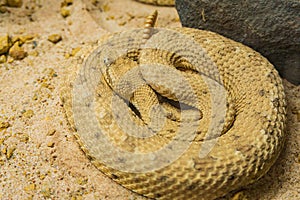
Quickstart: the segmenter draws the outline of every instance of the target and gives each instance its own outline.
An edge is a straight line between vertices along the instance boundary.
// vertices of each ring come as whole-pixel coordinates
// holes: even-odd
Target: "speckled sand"
[[[174,8],[166,7],[159,8],[134,2],[130,0],[98,0],[97,6],[93,6],[89,0],[74,0],[73,4],[64,8],[70,11],[70,16],[64,18],[61,14],[61,0],[46,0],[40,1],[26,0],[21,8],[8,8],[8,12],[0,15],[0,35],[8,34],[13,37],[28,35],[35,37],[31,40],[27,40],[22,46],[29,55],[24,59],[13,61],[10,57],[8,62],[0,65],[0,199],[123,199],[145,199],[118,185],[106,177],[91,164],[80,149],[74,138],[65,118],[59,97],[59,86],[62,82],[63,71],[69,66],[63,63],[73,58],[78,50],[87,45],[96,44],[99,37],[106,33],[133,28],[142,27],[144,18],[156,8],[160,12],[158,26],[165,27],[179,27],[180,25],[177,14]],[[299,148],[300,138],[300,86],[296,87],[284,80],[288,103],[287,138],[285,149],[267,175],[254,185],[243,190],[248,199],[279,200],[288,199],[293,200],[300,199],[300,152]],[[62,40],[56,44],[47,40],[53,34],[58,34],[62,36]]]

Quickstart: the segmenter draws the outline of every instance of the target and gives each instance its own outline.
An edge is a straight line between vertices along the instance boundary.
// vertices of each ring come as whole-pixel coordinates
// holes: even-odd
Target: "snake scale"
[[[61,96],[66,115],[72,127],[76,130],[75,135],[82,149],[97,168],[119,184],[143,196],[155,199],[215,199],[251,183],[257,180],[266,173],[276,160],[284,144],[285,104],[285,96],[281,80],[277,72],[267,59],[248,47],[212,32],[187,28],[162,29],[153,27],[157,14],[149,16],[145,28],[126,31],[112,34],[101,39],[99,47],[90,54],[82,66],[77,65],[76,73],[70,73],[63,86]]]

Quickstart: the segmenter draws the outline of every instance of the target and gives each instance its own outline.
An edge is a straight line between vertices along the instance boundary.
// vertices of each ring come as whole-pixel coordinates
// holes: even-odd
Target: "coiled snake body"
[[[285,103],[282,83],[275,68],[260,54],[245,46],[212,32],[186,28],[164,29],[151,29],[139,29],[113,34],[102,40],[100,45],[88,58],[76,75],[71,75],[62,90],[62,98],[67,117],[71,124],[76,130],[76,136],[81,147],[91,160],[101,171],[126,188],[150,198],[165,199],[214,199],[257,180],[267,172],[278,156],[284,142]]]

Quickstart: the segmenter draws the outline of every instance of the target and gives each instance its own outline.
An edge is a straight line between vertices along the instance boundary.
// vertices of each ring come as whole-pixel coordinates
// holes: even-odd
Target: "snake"
[[[237,190],[258,180],[267,172],[276,160],[284,145],[285,135],[286,102],[282,80],[272,64],[260,54],[249,47],[213,32],[183,27],[166,29],[153,27],[158,16],[156,12],[147,18],[144,28],[112,33],[101,38],[98,47],[87,55],[85,61],[69,71],[61,90],[61,98],[66,116],[81,148],[88,158],[100,171],[125,188],[150,199],[215,199]]]

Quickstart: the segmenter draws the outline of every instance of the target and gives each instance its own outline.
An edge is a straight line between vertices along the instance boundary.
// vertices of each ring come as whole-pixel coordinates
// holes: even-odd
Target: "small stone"
[[[0,131],[6,129],[11,126],[9,123],[9,122],[0,121]]]
[[[23,3],[23,1],[21,0],[7,0],[7,6],[12,7],[21,7]]]
[[[26,111],[21,115],[26,118],[31,118],[34,114],[35,113],[31,110],[28,110]]]
[[[43,180],[46,178],[46,174],[40,174],[39,177],[42,181]]]
[[[7,147],[5,146],[4,146],[1,151],[2,154],[6,155],[7,151]]]
[[[6,7],[4,5],[0,5],[0,13],[6,13],[8,11]]]
[[[28,41],[31,41],[34,37],[34,35],[23,35],[18,37],[19,39],[19,44],[21,45]]]
[[[79,47],[75,48],[73,48],[71,54],[71,56],[74,56],[82,49]]]
[[[65,18],[69,16],[70,16],[70,10],[65,7],[62,7],[60,12],[63,17]]]
[[[123,22],[119,22],[118,24],[119,26],[123,26],[128,22],[124,21]]]
[[[62,39],[61,35],[57,34],[53,34],[48,37],[48,41],[49,41],[55,44],[62,40]]]
[[[55,143],[53,142],[48,142],[47,145],[48,147],[53,148]]]
[[[0,64],[4,63],[8,60],[7,59],[5,55],[1,55],[0,58]]]
[[[73,4],[73,0],[64,0],[61,5],[62,7],[65,6],[69,6]]]
[[[32,40],[35,36],[33,35],[16,35],[18,36],[13,36],[11,39],[11,41],[13,44],[17,42],[19,42],[19,46],[23,45],[25,42]]]
[[[71,57],[72,56],[68,53],[65,53],[64,57],[66,58],[64,59],[67,59]]]
[[[32,98],[32,100],[36,100],[34,101],[38,100],[38,95],[36,94],[34,94]]]
[[[23,48],[19,46],[19,42],[16,42],[9,50],[9,54],[13,59],[17,60],[21,60],[23,59],[28,55],[27,52],[25,52]]]
[[[9,147],[7,150],[6,154],[6,158],[9,159],[12,157],[14,150],[15,152],[16,147]]]
[[[54,129],[52,129],[48,131],[47,136],[53,136],[56,132],[56,130]]]
[[[9,49],[11,46],[11,45],[8,34],[0,36],[0,55],[3,54],[7,53]]]

